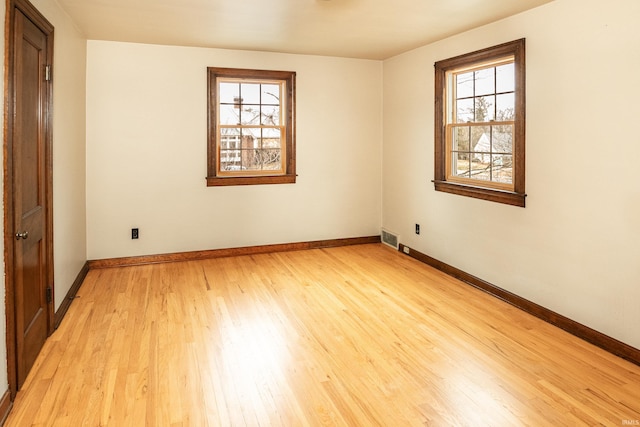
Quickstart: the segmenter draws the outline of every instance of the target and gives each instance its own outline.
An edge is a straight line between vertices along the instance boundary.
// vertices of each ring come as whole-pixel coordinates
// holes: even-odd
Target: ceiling
[[[372,59],[381,60],[446,37],[525,11],[553,0],[57,0],[63,9],[69,14],[88,39],[134,42],[141,43],[266,51]]]

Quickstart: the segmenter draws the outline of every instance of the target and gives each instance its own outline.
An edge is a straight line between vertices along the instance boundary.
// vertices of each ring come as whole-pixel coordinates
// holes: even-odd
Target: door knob
[[[27,239],[28,237],[28,231],[23,231],[25,232],[20,232],[15,235],[17,241],[18,240],[23,239]]]

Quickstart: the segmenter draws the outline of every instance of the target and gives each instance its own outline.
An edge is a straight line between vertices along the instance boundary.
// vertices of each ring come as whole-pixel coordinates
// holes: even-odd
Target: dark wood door
[[[15,390],[19,389],[24,382],[47,337],[52,331],[53,308],[52,304],[53,282],[52,278],[51,205],[50,120],[52,28],[42,28],[41,15],[33,19],[29,15],[31,11],[17,4],[13,7],[12,27],[9,104],[13,114],[8,122],[8,167],[10,186],[6,199],[11,212],[6,223],[7,243],[11,245],[7,267],[10,293],[13,298],[13,320],[15,347]]]

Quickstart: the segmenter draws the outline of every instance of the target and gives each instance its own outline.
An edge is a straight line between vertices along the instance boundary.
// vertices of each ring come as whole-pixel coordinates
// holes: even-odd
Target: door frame
[[[45,63],[51,67],[53,63],[53,44],[54,28],[44,16],[27,0],[7,0],[7,8],[5,58],[5,124],[3,153],[4,157],[3,167],[4,171],[3,193],[4,207],[4,236],[5,290],[7,365],[10,397],[14,399],[18,390],[17,365],[17,348],[16,311],[14,275],[14,243],[14,230],[13,181],[13,150],[15,102],[15,83],[16,79],[15,64],[15,11],[18,10],[34,23],[47,37],[47,48]],[[52,289],[51,296],[52,303],[47,304],[47,336],[52,334],[54,327],[54,302],[53,241],[53,192],[52,133],[52,79],[43,85],[45,101],[43,107],[43,113],[45,156],[45,232],[44,236],[46,285]]]

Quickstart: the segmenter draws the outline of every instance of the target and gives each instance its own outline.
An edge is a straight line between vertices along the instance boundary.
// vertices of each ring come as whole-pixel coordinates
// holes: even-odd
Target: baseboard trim
[[[88,260],[83,266],[77,276],[75,280],[57,311],[55,312],[54,319],[54,328],[57,329],[61,323],[76,295],[79,289],[87,275],[90,269]]]
[[[380,235],[364,237],[335,239],[305,242],[278,244],[220,249],[141,256],[92,260],[88,261],[89,269],[96,269],[117,267],[136,266],[152,264],[189,261],[236,256],[262,254],[268,253],[316,249],[363,244],[380,243],[381,239]]]
[[[595,330],[544,307],[503,289],[450,265],[410,248],[408,255],[413,258],[485,292],[514,306],[534,316],[539,318],[611,353],[640,366],[640,350]],[[399,244],[399,251],[404,253],[405,245]]]
[[[13,406],[11,399],[10,391],[7,389],[0,400],[0,426],[4,425],[10,413]]]

